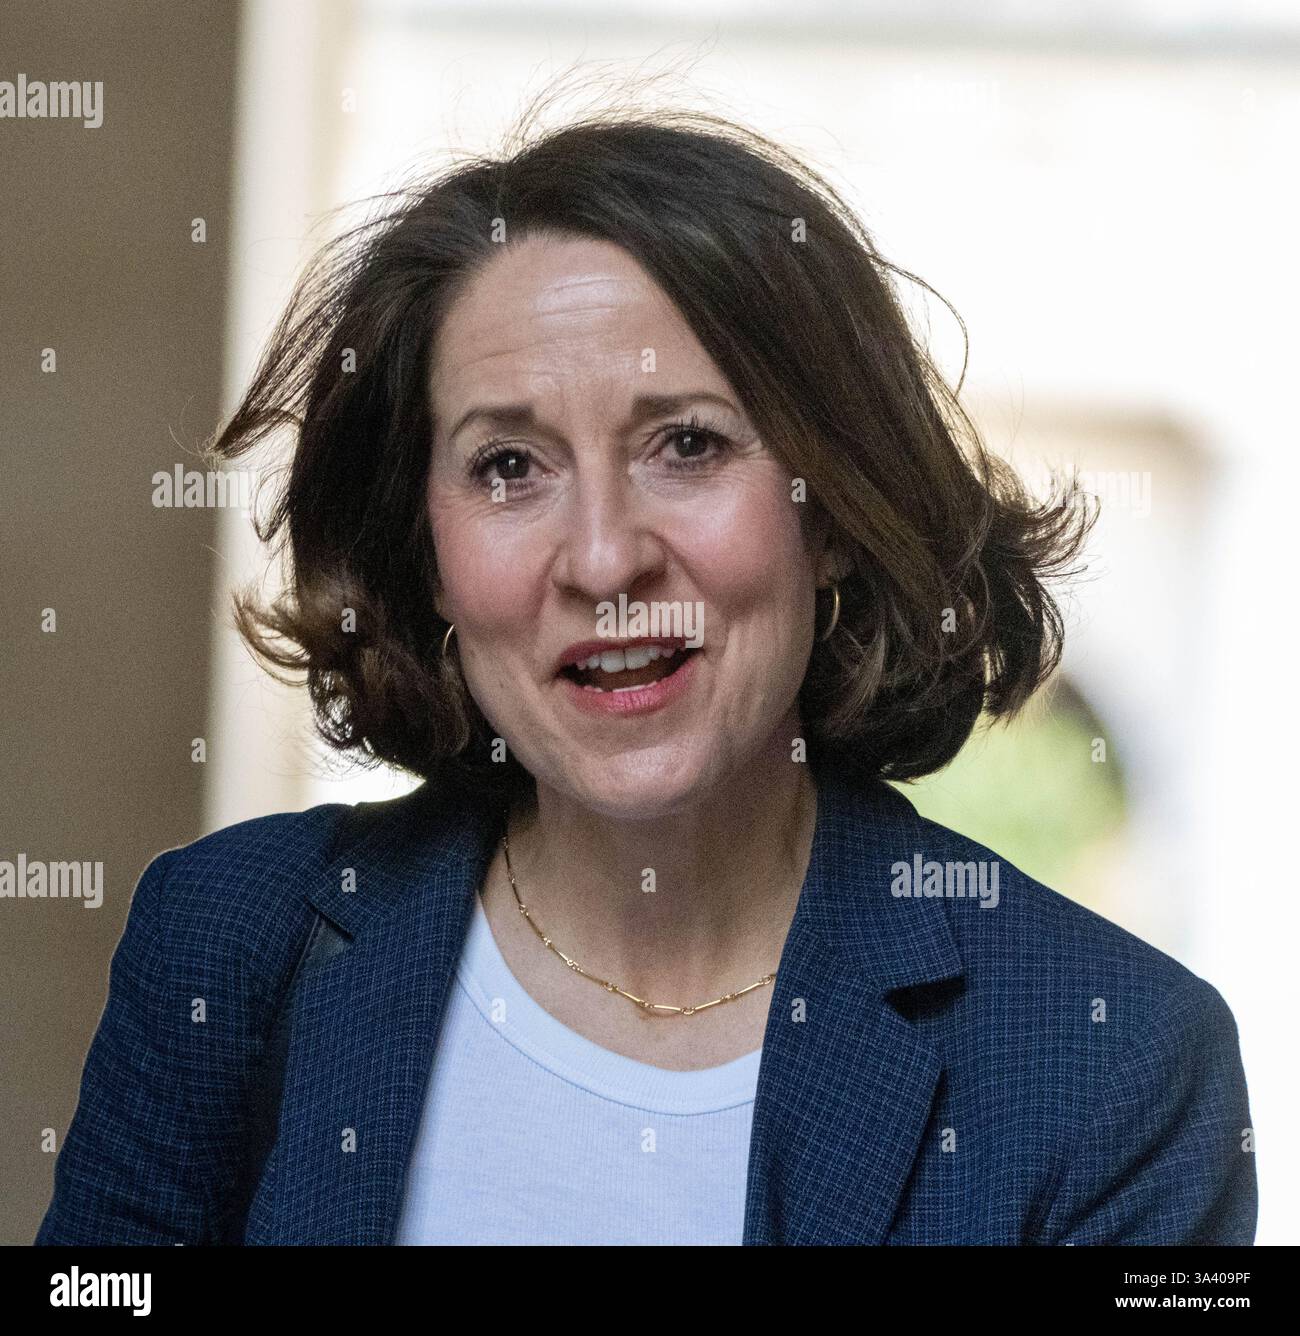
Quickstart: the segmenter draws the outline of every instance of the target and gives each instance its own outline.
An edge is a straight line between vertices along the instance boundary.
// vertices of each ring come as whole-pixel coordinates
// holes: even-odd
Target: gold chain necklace
[[[602,986],[608,991],[617,993],[647,1011],[656,1011],[687,1015],[692,1015],[709,1008],[738,998],[758,987],[773,982],[776,973],[769,973],[745,988],[694,1006],[680,1007],[654,1003],[638,997],[610,982],[589,973],[574,960],[558,949],[549,937],[541,930],[520,898],[510,860],[508,838],[503,833],[502,844],[509,879],[519,910],[546,947],[562,959],[568,968]]]

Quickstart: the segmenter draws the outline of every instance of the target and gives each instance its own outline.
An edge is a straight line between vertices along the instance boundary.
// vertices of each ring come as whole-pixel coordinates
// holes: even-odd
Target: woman
[[[1247,1101],[1233,1017],[1215,989],[1166,956],[918,813],[891,785],[945,766],[982,713],[1010,716],[1059,661],[1061,618],[1042,582],[1077,556],[1090,519],[1072,487],[1038,504],[981,445],[906,326],[881,257],[832,188],[770,143],[711,117],[661,116],[584,122],[448,173],[328,250],[301,290],[216,452],[232,460],[285,422],[297,429],[292,469],[263,539],[287,543],[289,592],[271,607],[239,601],[240,628],[273,665],[304,668],[320,729],[334,745],[406,768],[427,782],[392,803],[323,806],[246,822],[156,858],[139,883],[39,1241],[199,1243],[1223,1243],[1252,1241],[1256,1198]]]

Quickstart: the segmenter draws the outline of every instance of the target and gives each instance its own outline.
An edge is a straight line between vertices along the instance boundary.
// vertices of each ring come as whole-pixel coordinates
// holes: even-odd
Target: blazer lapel
[[[833,777],[819,777],[817,823],[809,869],[779,964],[761,1057],[752,1127],[743,1242],[747,1244],[877,1244],[885,1237],[920,1146],[941,1068],[941,1059],[887,1000],[893,990],[958,976],[962,965],[942,903],[936,899],[897,899],[890,894],[891,865],[922,849],[922,824],[907,799],[880,781],[861,786]]]
[[[426,1091],[448,988],[467,929],[475,893],[490,858],[495,832],[488,808],[463,801],[433,803],[427,784],[405,798],[376,806],[374,816],[357,809],[370,828],[339,851],[307,898],[353,940],[348,948],[302,978],[286,1067],[279,1135],[249,1215],[250,1242],[306,1244],[384,1244],[390,1242],[397,1224],[405,1171]],[[355,875],[355,890],[345,889],[349,868]]]

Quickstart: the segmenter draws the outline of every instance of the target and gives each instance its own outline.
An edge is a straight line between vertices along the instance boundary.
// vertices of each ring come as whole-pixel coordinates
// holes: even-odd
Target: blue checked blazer
[[[1161,952],[999,860],[999,900],[894,895],[896,862],[997,860],[992,851],[923,818],[892,786],[820,774],[812,856],[773,986],[754,1103],[743,1238],[745,1244],[1251,1244],[1257,1207],[1254,1155],[1242,1147],[1251,1122],[1234,1018],[1216,989]],[[78,1106],[56,1164],[54,1193],[36,1241],[43,1244],[198,1244],[217,1241],[247,1137],[250,1083],[282,993],[318,910],[351,942],[344,951],[304,974],[297,996],[277,1138],[247,1215],[247,1244],[384,1244],[391,1241],[451,977],[497,834],[499,815],[483,800],[437,796],[428,785],[389,803],[326,806],[244,822],[157,857],[141,876],[111,968],[108,1000],[84,1067]]]

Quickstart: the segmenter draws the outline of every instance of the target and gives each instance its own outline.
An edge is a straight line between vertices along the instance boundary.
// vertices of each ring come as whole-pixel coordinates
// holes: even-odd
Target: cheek
[[[811,577],[811,563],[804,543],[798,506],[777,480],[738,489],[725,500],[718,498],[683,542],[699,581],[725,607],[771,604],[786,605],[794,601]]]
[[[467,632],[472,628],[479,635],[490,635],[494,627],[508,627],[535,602],[529,582],[528,564],[520,561],[510,544],[501,542],[498,530],[471,507],[451,503],[443,504],[436,495],[431,495],[428,513],[436,555],[443,613]]]

